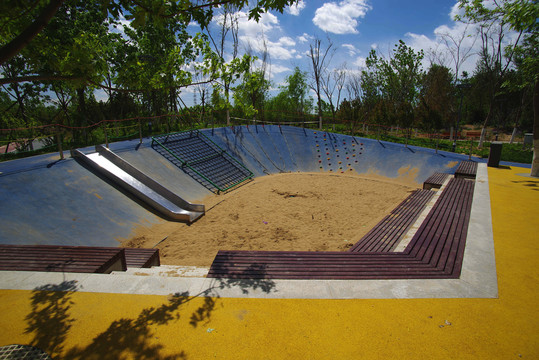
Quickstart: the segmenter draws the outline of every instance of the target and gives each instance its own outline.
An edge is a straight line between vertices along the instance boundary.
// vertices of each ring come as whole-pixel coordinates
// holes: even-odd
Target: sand
[[[122,242],[122,246],[133,247],[160,248],[161,264],[199,266],[210,266],[218,250],[269,250],[302,251],[345,251],[357,241],[413,191],[414,187],[379,179],[371,179],[355,175],[348,175],[320,173],[289,173],[261,177],[224,195],[211,195],[201,201],[206,207],[206,214],[192,225],[165,221],[150,227],[139,227],[132,238]]]

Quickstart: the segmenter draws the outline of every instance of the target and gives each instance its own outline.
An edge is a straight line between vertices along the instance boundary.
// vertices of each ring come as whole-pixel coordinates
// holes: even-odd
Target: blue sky
[[[314,36],[320,38],[327,46],[327,36],[331,39],[335,52],[328,69],[345,66],[350,73],[359,72],[370,50],[375,48],[384,56],[389,56],[390,49],[401,39],[416,50],[422,49],[427,53],[436,55],[437,61],[454,69],[454,65],[440,34],[444,32],[458,38],[463,33],[474,34],[473,27],[465,28],[465,24],[454,22],[453,17],[458,11],[456,0],[421,0],[417,1],[387,0],[345,0],[343,1],[302,1],[295,7],[286,9],[283,14],[272,12],[264,14],[258,23],[248,19],[246,12],[238,12],[239,22],[240,53],[250,47],[257,56],[261,57],[264,41],[270,56],[270,76],[275,94],[278,87],[292,71],[296,65],[304,71],[309,71],[311,66],[310,59],[307,54]],[[460,70],[473,70],[476,61],[472,55]],[[470,49],[477,46],[469,35],[463,43]],[[434,56],[425,56],[424,66],[426,70]],[[214,19],[215,24],[220,20],[217,15]],[[186,93],[185,102],[191,102]],[[196,30],[197,26],[193,24],[192,31]]]

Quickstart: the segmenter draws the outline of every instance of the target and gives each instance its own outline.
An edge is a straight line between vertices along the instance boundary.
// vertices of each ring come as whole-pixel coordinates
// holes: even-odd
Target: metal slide
[[[98,145],[95,153],[85,154],[76,149],[72,151],[72,155],[80,159],[97,171],[125,189],[166,217],[175,220],[193,222],[205,213],[205,209],[204,205],[198,204],[193,204],[183,199],[166,188],[139,170],[105,147]]]

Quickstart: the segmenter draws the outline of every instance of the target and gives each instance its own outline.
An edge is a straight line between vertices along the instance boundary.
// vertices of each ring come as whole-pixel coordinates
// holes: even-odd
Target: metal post
[[[106,148],[109,148],[108,135],[106,123],[104,120],[103,124],[105,139]]]
[[[62,145],[62,140],[60,132],[60,127],[57,127],[56,134],[58,149],[60,157],[60,160],[63,160],[64,158],[63,150]],[[9,147],[9,142],[7,146]]]
[[[142,142],[142,132],[141,121],[139,117],[138,121],[139,133],[140,145]]]

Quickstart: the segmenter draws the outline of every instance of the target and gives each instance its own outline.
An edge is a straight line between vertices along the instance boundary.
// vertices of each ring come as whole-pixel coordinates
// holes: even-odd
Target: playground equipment
[[[241,163],[216,144],[205,135],[197,130],[174,133],[152,138],[152,147],[174,164],[183,170],[204,186],[214,192],[224,192],[231,189],[244,182],[253,178],[254,174]]]
[[[205,209],[204,205],[190,203],[172,192],[139,170],[105,147],[98,145],[95,153],[85,154],[78,150],[73,150],[72,155],[82,160],[91,167],[117,184],[170,219],[190,222],[194,221],[204,214]]]

